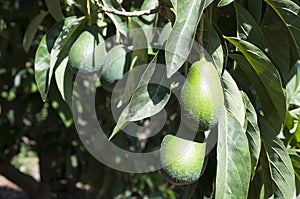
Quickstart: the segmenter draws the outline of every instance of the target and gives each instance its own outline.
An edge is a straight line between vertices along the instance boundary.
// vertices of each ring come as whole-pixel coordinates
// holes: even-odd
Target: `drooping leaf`
[[[52,16],[57,22],[63,20],[64,18],[64,14],[63,16],[62,9],[60,4],[60,0],[45,0],[46,4],[47,7],[49,11]]]
[[[119,117],[116,125],[113,130],[112,134],[110,135],[109,139],[112,139],[126,124],[127,123],[129,122],[127,118],[129,113],[130,101],[129,103],[122,111]],[[147,67],[145,71],[142,75],[140,81],[138,84],[137,88],[141,87],[143,85],[147,85],[147,84],[150,80],[152,75],[154,72],[157,60],[157,55],[156,55]],[[132,96],[131,102],[132,100],[134,101],[136,97],[133,97]],[[130,78],[128,75],[127,79]],[[132,95],[134,96],[134,94]]]
[[[222,77],[225,101],[225,105],[228,112],[235,116],[235,117],[239,122],[241,126],[243,126],[245,121],[245,108],[242,96],[235,81],[227,71],[225,70],[223,75]]]
[[[147,39],[148,49],[148,53],[152,53],[153,51],[152,47],[151,49],[151,44],[155,36],[157,30],[158,14],[156,13],[154,14],[148,15],[132,18],[129,20],[129,24],[130,26],[130,20],[131,20],[135,21],[143,31],[145,36]],[[140,10],[150,10],[158,7],[158,0],[145,0],[141,6]],[[139,28],[137,27],[136,27],[134,28]]]
[[[135,62],[134,66],[139,66],[147,63],[148,59],[148,52],[147,48],[148,48],[147,38],[142,28],[138,23],[133,20],[129,20],[129,26],[130,28],[128,32],[130,37],[131,37],[133,45],[132,56],[132,60],[135,60]]]
[[[272,187],[269,186],[269,188],[272,188],[272,191],[267,191],[267,197],[270,197],[270,193],[274,194],[274,199],[287,199],[294,198],[295,191],[295,182],[294,171],[291,160],[284,145],[281,140],[277,136],[277,132],[266,122],[262,119],[260,120],[261,126],[261,134],[263,141],[263,146],[265,155],[261,161],[266,162],[262,164],[263,168],[263,172],[268,172],[271,179],[264,179],[264,183],[271,183]],[[270,180],[272,181],[265,181]]]
[[[72,21],[77,19],[74,17],[70,17],[58,23],[53,27],[45,34],[40,42],[40,43],[36,52],[34,67],[35,69],[35,77],[37,85],[37,87],[40,93],[43,100],[44,101],[46,100],[47,94],[49,90],[49,82],[48,77],[50,66],[50,61],[51,51],[55,42],[55,41],[64,27],[69,24],[68,21]]]
[[[47,16],[48,12],[41,10],[41,13],[34,18],[30,23],[28,26],[24,35],[23,42],[23,47],[25,51],[25,52],[29,52],[28,51],[32,43],[37,30],[44,18]]]
[[[292,58],[295,50],[297,55],[297,49],[292,47],[289,43],[289,33],[284,24],[274,10],[268,6],[266,9],[263,20],[261,25],[261,29],[263,33],[265,42],[267,47],[269,56],[271,57],[280,73],[284,84],[286,84],[289,78],[289,70],[294,61],[295,63],[295,58]]]
[[[241,95],[243,96],[244,104],[246,108],[246,120],[247,124],[246,129],[246,135],[248,139],[249,149],[251,157],[251,167],[252,179],[254,176],[255,172],[258,162],[260,154],[261,148],[261,143],[260,132],[258,124],[257,115],[255,110],[251,102],[245,92]]]
[[[293,77],[288,83],[286,87],[287,102],[288,104],[292,104],[300,107],[300,69],[299,64],[296,68],[296,73]],[[298,61],[298,65],[299,63],[300,61]]]
[[[251,158],[250,156],[247,138],[245,132],[235,116],[228,112],[225,112],[223,119],[219,122],[218,129],[217,158],[217,165],[216,188],[216,192],[215,199],[240,198],[247,198],[249,185],[250,181],[251,171]]]
[[[57,86],[63,100],[66,101],[69,106],[71,106],[72,91],[73,79],[73,74],[69,67],[67,67],[68,59],[68,57],[66,57],[57,68],[55,72],[55,78]]]
[[[234,1],[235,0],[220,0],[217,6],[220,7],[226,6],[230,4],[230,3]]]
[[[205,1],[201,0],[177,0],[177,13],[176,20],[169,38],[166,44],[165,51],[166,60],[167,76],[169,78],[181,67],[188,55],[192,47],[193,40],[195,36],[195,32],[198,24],[202,15],[203,9],[204,9]]]
[[[127,34],[128,29],[127,28],[127,21],[126,17],[120,16],[113,14],[107,13],[107,14],[113,22],[116,27],[120,33],[121,31],[121,33],[126,36]],[[102,0],[104,6],[108,8],[112,8],[116,9],[120,11],[122,11],[122,7],[117,0]]]
[[[252,15],[258,24],[260,24],[262,15],[262,8],[263,10],[262,1],[260,0],[250,0],[252,1],[248,1],[248,7],[249,11]]]
[[[51,48],[50,65],[48,77],[48,85],[51,85],[50,84],[55,67],[59,66],[64,59],[68,56],[69,50],[72,44],[78,36],[84,23],[83,24],[85,18],[84,17],[76,19],[72,18],[72,20],[66,20],[64,26],[62,30],[55,41],[55,42],[52,49]]]
[[[264,47],[263,35],[259,25],[258,24],[251,14],[249,13],[250,12],[238,3],[236,2],[234,3],[237,16],[237,22],[238,36],[242,39],[250,42],[263,49]]]
[[[154,71],[153,75],[160,79],[161,82],[151,84],[151,82],[148,84],[143,83],[138,86],[130,102],[129,109],[129,113],[127,117],[128,121],[138,121],[138,120],[153,116],[161,111],[169,100],[171,95],[171,91],[169,83],[164,73],[158,74],[163,71],[162,66],[156,66],[155,68],[157,72]]]
[[[282,86],[280,77],[274,65],[266,55],[259,48],[248,42],[237,38],[229,37],[224,37],[229,41],[237,47],[241,52],[244,56],[239,55],[235,54],[230,55],[239,65],[242,69],[248,76],[251,82],[254,86],[258,94],[259,99],[262,105],[265,116],[267,120],[273,127],[279,133],[282,124],[284,123],[285,117],[286,105],[285,98]]]
[[[205,29],[209,31],[205,31],[203,35],[203,44],[204,48],[211,56],[218,71],[220,75],[223,71],[224,59],[224,55],[221,41],[217,32],[212,24],[208,24],[210,23],[209,22],[205,23]]]
[[[271,6],[283,22],[288,30],[294,44],[298,49],[298,56],[299,58],[300,50],[300,20],[299,16],[300,12],[300,6],[293,2],[294,1],[286,0],[265,0],[267,4]]]

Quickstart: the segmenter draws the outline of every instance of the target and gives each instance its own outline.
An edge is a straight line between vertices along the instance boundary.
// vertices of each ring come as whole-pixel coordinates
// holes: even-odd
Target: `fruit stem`
[[[201,48],[200,49],[199,60],[201,60],[205,57],[203,44],[203,40],[204,26],[204,15],[202,15],[200,21],[200,33],[198,38],[198,42],[199,42]]]
[[[87,25],[90,26],[92,25],[91,13],[90,6],[90,0],[88,0],[86,1],[87,15]]]

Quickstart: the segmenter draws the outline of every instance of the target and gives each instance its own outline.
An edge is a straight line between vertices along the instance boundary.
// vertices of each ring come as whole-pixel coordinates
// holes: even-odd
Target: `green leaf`
[[[30,23],[28,26],[24,35],[23,42],[23,47],[25,51],[25,52],[29,52],[28,51],[32,43],[37,30],[41,23],[48,13],[42,10],[41,9],[41,13],[34,18]]]
[[[264,49],[264,46],[263,35],[259,25],[258,24],[251,14],[250,14],[248,10],[247,10],[242,6],[238,3],[236,2],[234,3],[237,17],[237,20],[238,34],[241,39],[248,41],[254,44],[262,49]]]
[[[300,143],[300,115],[298,118],[297,127],[293,135],[294,135],[295,138],[298,143]]]
[[[249,151],[247,138],[245,133],[241,125],[235,117],[231,113],[225,112],[223,119],[219,122],[218,129],[217,159],[216,193],[215,197],[216,199],[239,198],[247,198],[249,185],[250,181],[251,171],[251,159]]]
[[[126,124],[128,124],[127,116],[128,114],[129,108],[128,104],[123,110],[121,114],[118,119],[117,123],[113,130],[113,131],[110,136],[109,139],[110,140],[123,128],[124,128]]]
[[[53,66],[51,69],[51,53],[53,49],[57,39],[61,33],[67,26],[75,21],[77,21],[76,17],[70,17],[58,23],[53,27],[45,34],[40,42],[40,43],[36,52],[34,67],[35,67],[35,77],[37,85],[37,87],[40,93],[43,100],[44,102],[46,99],[48,91],[49,93],[49,88],[53,71]]]
[[[195,32],[197,28],[199,22],[205,5],[205,1],[201,0],[177,0],[177,13],[176,20],[169,38],[166,44],[165,50],[167,73],[167,77],[169,78],[180,68],[187,58],[192,47],[192,44],[195,36]]]
[[[227,6],[228,5],[235,0],[220,0],[218,4],[216,5],[219,7]]]
[[[299,67],[300,61],[298,61],[298,66],[296,68],[296,73],[288,83],[286,87],[287,102],[288,104],[292,104],[297,106],[300,107],[300,65]]]
[[[261,160],[265,162],[262,166],[269,166],[266,168],[264,168],[264,172],[268,172],[272,180],[269,182],[264,181],[266,184],[271,182],[274,196],[275,199],[289,199],[294,198],[295,191],[295,184],[294,171],[291,160],[284,145],[280,139],[276,137],[277,133],[269,124],[263,120],[260,120],[261,126],[261,133],[263,141],[263,146],[265,154],[265,158]],[[269,192],[267,196],[271,195]],[[271,179],[266,179],[269,180]]]
[[[293,56],[293,52],[294,53],[298,54],[297,49],[292,47],[289,43],[289,33],[284,24],[274,10],[268,6],[265,13],[261,26],[264,36],[264,40],[269,54],[280,73],[284,84],[286,84],[289,78],[289,70],[296,60]]]
[[[158,38],[157,43],[160,47],[162,47],[169,37],[172,30],[172,26],[171,22],[168,22],[162,29],[161,33],[160,33]]]
[[[40,42],[40,43],[36,52],[35,59],[34,67],[35,69],[35,77],[37,85],[37,87],[40,93],[43,100],[44,101],[46,100],[47,94],[49,90],[48,77],[48,75],[50,67],[50,63],[51,49],[52,49],[55,42],[55,41],[63,28],[65,21],[62,21],[58,23],[53,27],[45,34]],[[67,20],[75,20],[75,16],[74,17],[66,19]]]
[[[135,62],[134,66],[139,66],[147,63],[148,59],[148,52],[147,47],[148,45],[146,36],[141,26],[136,22],[132,20],[129,20],[129,28],[130,26],[129,32],[128,32],[133,44],[132,56],[132,60],[135,60]]]
[[[156,14],[141,16],[137,18],[132,18],[135,22],[139,24],[140,28],[142,28],[147,39],[148,46],[150,49],[150,44],[152,41],[155,35],[155,30],[157,19],[158,14],[156,12]],[[141,10],[148,10],[156,8],[158,5],[158,0],[145,0],[142,5],[140,9]]]
[[[126,37],[128,29],[127,28],[127,18],[122,16],[120,16],[113,14],[106,13],[113,22],[116,27],[120,33],[121,32],[124,36],[125,35]],[[123,10],[122,7],[117,0],[102,0],[104,6],[108,8],[113,8],[118,10],[121,11]]]
[[[60,0],[45,0],[46,4],[47,7],[49,11],[52,16],[57,22],[63,20],[64,18],[64,14],[63,16],[62,9],[60,4]]]
[[[209,54],[212,58],[217,69],[219,74],[221,75],[223,71],[224,59],[224,55],[221,41],[219,36],[217,32],[212,24],[207,24],[210,22],[206,20],[205,26],[205,30],[209,30],[208,31],[204,31],[203,38],[203,44],[204,48]]]
[[[66,101],[69,106],[71,106],[72,94],[73,78],[73,74],[72,72],[67,65],[68,61],[68,57],[66,57],[57,68],[55,72],[55,78],[57,86],[63,100]]]
[[[48,83],[50,86],[50,84],[55,67],[59,66],[64,59],[68,56],[69,50],[74,41],[78,36],[85,22],[84,17],[76,19],[72,18],[66,18],[64,26],[62,30],[55,41],[55,42],[51,51],[50,65],[48,77]]]
[[[242,96],[235,81],[227,71],[225,70],[223,75],[222,77],[224,93],[225,103],[226,108],[228,112],[235,116],[235,117],[239,122],[241,126],[243,126],[245,122],[245,108]]]
[[[171,91],[170,89],[163,86],[169,83],[165,76],[165,74],[160,74],[162,75],[161,80],[161,84],[157,85],[158,84],[147,84],[143,83],[138,86],[130,102],[129,109],[129,113],[127,117],[128,121],[137,121],[145,118],[150,117],[160,112],[165,106],[169,100],[171,95]],[[155,76],[158,76],[159,74],[154,73]],[[162,69],[158,71],[160,73]],[[161,67],[157,67],[155,68],[159,68]]]
[[[261,22],[262,12],[262,7],[263,9],[262,2],[261,0],[250,0],[252,1],[248,1],[248,7],[249,11],[255,19],[258,24]]]
[[[229,41],[237,47],[242,53],[244,57],[240,55],[236,54],[231,54],[230,57],[234,59],[239,65],[248,77],[258,93],[258,97],[262,105],[263,110],[266,118],[268,122],[272,125],[277,132],[279,132],[282,124],[283,124],[285,119],[286,103],[280,77],[274,65],[264,53],[264,52],[252,44],[246,41],[237,38],[229,37],[224,37]]]
[[[297,46],[298,52],[298,56],[299,58],[300,50],[300,19],[299,15],[300,13],[300,9],[299,5],[298,5],[292,1],[288,0],[265,0],[267,4],[271,6],[280,18],[284,23],[289,32],[290,35],[295,46]]]
[[[261,149],[261,143],[260,132],[258,124],[257,115],[255,110],[251,102],[245,92],[242,94],[246,110],[246,120],[245,122],[247,123],[246,130],[246,135],[248,139],[249,151],[250,151],[251,159],[251,168],[252,178],[254,177],[256,168],[258,163]]]
[[[122,112],[119,118],[116,126],[111,134],[110,139],[119,132],[119,131],[127,122],[132,121],[137,121],[145,118],[150,117],[160,112],[165,106],[169,99],[171,95],[171,89],[165,87],[162,85],[169,85],[169,80],[166,79],[165,74],[160,71],[162,71],[161,66],[157,66],[157,61],[159,53],[162,54],[161,52],[158,52],[146,69],[142,75],[137,87],[133,94],[129,103],[125,109]],[[153,77],[158,78],[158,80],[161,80],[161,84],[157,85],[151,84],[151,78]],[[153,82],[157,82],[156,80]]]

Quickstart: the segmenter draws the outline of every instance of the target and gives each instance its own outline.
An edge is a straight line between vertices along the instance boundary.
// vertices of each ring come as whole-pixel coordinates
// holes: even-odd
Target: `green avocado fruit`
[[[210,129],[217,124],[220,118],[224,104],[224,100],[223,91],[221,83],[220,77],[215,67],[212,63],[205,60],[201,60],[194,63],[191,67],[188,74],[185,82],[182,87],[180,96],[182,108],[183,108],[182,119],[185,125],[194,130],[198,130],[202,132],[206,131]]]
[[[200,143],[188,140],[171,135],[166,135],[163,140],[161,144],[160,153],[160,161],[162,168],[161,172],[166,179],[171,183],[177,185],[185,185],[190,184],[198,180],[201,174],[205,157],[205,153],[206,145],[205,143]]]
[[[101,76],[101,83],[104,84],[108,84],[113,85],[118,81],[122,79],[124,75],[127,71],[129,67],[130,62],[127,60],[130,60],[130,54],[124,45],[117,45],[108,51],[106,61],[104,65],[104,71],[102,75]]]
[[[100,71],[104,64],[106,56],[106,52],[105,43],[103,38],[100,33],[98,28],[94,26],[89,26],[91,27],[86,27],[72,45],[69,52],[69,65],[72,71],[75,73],[79,72],[84,73],[94,73]]]

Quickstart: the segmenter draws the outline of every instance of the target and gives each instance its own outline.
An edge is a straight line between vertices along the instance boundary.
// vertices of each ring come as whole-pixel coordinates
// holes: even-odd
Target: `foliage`
[[[0,97],[0,161],[10,161],[12,157],[18,154],[24,136],[35,141],[26,144],[37,152],[40,159],[42,180],[49,184],[53,192],[59,195],[59,189],[55,189],[54,182],[65,178],[74,188],[77,181],[89,183],[101,198],[128,198],[132,197],[157,198],[293,198],[300,193],[300,63],[299,59],[300,45],[300,24],[299,20],[300,4],[299,0],[163,0],[125,1],[109,0],[95,1],[72,0],[20,1],[6,0],[0,3],[0,85],[2,89]],[[100,81],[88,86],[87,93],[95,89],[95,109],[102,128],[109,139],[119,147],[134,152],[147,152],[158,149],[165,134],[176,134],[180,121],[180,105],[176,96],[184,82],[179,76],[186,77],[189,69],[193,63],[204,57],[215,65],[223,84],[224,98],[224,112],[217,126],[207,133],[218,132],[218,139],[205,158],[206,160],[201,177],[197,182],[186,187],[174,186],[164,181],[158,172],[134,175],[113,170],[101,164],[91,157],[80,141],[74,123],[80,122],[72,118],[72,103],[79,113],[89,102],[80,105],[80,93],[72,93],[80,83],[76,79],[92,78],[96,76],[74,75],[68,66],[69,50],[84,28],[92,24],[96,25],[105,41],[108,57],[116,51],[114,47],[118,45],[128,45],[131,53],[118,53],[122,58],[120,62],[129,67],[129,72],[116,86],[119,90],[114,90]],[[145,139],[138,131],[138,127],[145,126],[161,112],[165,112],[167,119],[159,134]],[[140,10],[150,10],[158,6],[158,12],[146,16],[128,17],[126,13]],[[137,137],[130,136],[125,133],[129,125],[136,125]],[[114,9],[109,13],[101,12],[101,6]],[[104,65],[111,65],[114,60],[105,60]],[[141,65],[145,65],[138,73],[132,73]],[[203,141],[203,137],[197,135],[196,139]],[[159,80],[160,84],[152,84],[154,80]],[[117,182],[115,186],[108,186],[113,182]],[[152,29],[159,26],[164,29]],[[18,44],[23,40],[23,47]],[[121,16],[118,12],[125,13]]]

